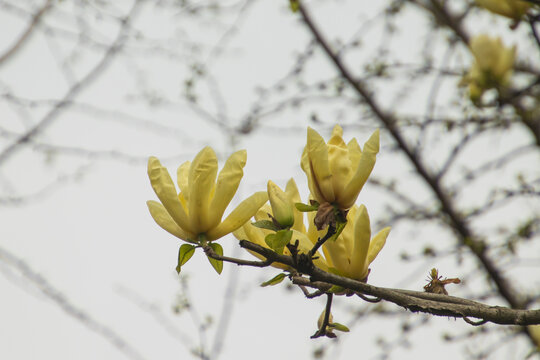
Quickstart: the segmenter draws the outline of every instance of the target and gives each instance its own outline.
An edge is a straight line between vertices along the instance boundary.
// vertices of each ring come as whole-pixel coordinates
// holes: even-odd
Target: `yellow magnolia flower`
[[[355,206],[351,208],[347,216],[347,224],[342,232],[335,241],[330,240],[325,242],[322,246],[326,264],[330,268],[334,268],[340,275],[361,281],[365,281],[369,273],[369,266],[374,260],[385,244],[387,236],[389,235],[390,227],[384,228],[371,239],[371,231],[369,215],[364,205],[359,207]],[[308,236],[314,244],[319,237],[325,236],[323,231],[317,231],[314,225],[310,225],[308,229]],[[313,217],[312,213],[308,215]]]
[[[511,76],[515,55],[515,47],[510,48],[506,48],[500,38],[492,38],[486,35],[479,35],[470,40],[470,48],[475,60],[469,72],[463,80],[463,84],[468,84],[471,98],[474,101],[479,99],[485,90],[502,87],[507,85]]]
[[[292,208],[294,219],[294,223],[291,228],[292,233],[291,242],[299,241],[299,250],[303,253],[308,253],[314,245],[307,236],[303,222],[303,213],[299,212],[294,206]],[[265,237],[270,234],[274,233],[273,231],[256,227],[249,222],[247,222],[240,228],[232,233],[238,240],[247,240],[264,247],[269,248],[265,241]],[[296,184],[293,179],[290,179],[287,184],[285,192],[286,197],[290,203],[301,202],[299,193]],[[267,203],[255,214],[255,221],[270,220],[269,214],[273,216],[272,209]],[[320,258],[320,254],[317,254],[318,259],[313,260],[315,265],[325,270],[327,269],[326,265]],[[289,266],[273,262],[272,266],[281,269],[287,270]],[[262,255],[249,251],[253,255],[262,260],[266,259]],[[289,249],[284,248],[284,255],[290,255]]]
[[[531,4],[525,1],[515,0],[476,0],[476,3],[480,6],[494,13],[516,20],[520,20],[525,14],[531,6]]]
[[[158,225],[173,235],[183,240],[195,243],[202,239],[210,241],[220,238],[242,226],[268,199],[266,192],[258,192],[242,202],[227,217],[223,222],[221,220],[225,210],[236,192],[242,177],[247,155],[245,150],[238,151],[230,156],[216,180],[218,165],[216,154],[210,147],[205,147],[195,158],[192,163],[186,162],[178,168],[177,174],[180,193],[178,194],[175,186],[166,168],[162,166],[158,159],[150,156],[148,163],[148,173],[151,184],[160,202],[152,201],[146,202],[152,216]]]
[[[337,124],[332,131],[332,135],[328,143],[312,128],[308,128],[307,139],[307,144],[302,155],[301,166],[308,179],[308,185],[312,195],[319,204],[329,203],[343,210],[349,209],[355,202],[363,186],[367,180],[374,166],[379,148],[379,130],[375,131],[364,145],[363,152],[354,137],[347,145],[342,138],[343,129]]]

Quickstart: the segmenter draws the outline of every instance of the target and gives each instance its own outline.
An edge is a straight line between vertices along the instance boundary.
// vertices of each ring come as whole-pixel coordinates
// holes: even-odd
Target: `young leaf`
[[[350,331],[349,328],[342,324],[338,323],[331,323],[327,326],[334,330],[345,332],[349,332]]]
[[[337,222],[336,227],[335,233],[326,241],[335,241],[344,229],[347,223],[346,221],[344,222]]]
[[[283,250],[286,245],[290,242],[292,235],[292,231],[288,230],[281,230],[273,234],[268,234],[265,238],[266,243],[271,249],[279,254],[283,254]]]
[[[286,275],[285,273],[280,273],[271,279],[262,283],[260,286],[263,287],[276,285],[282,282]]]
[[[303,212],[310,212],[318,210],[319,203],[315,203],[315,205],[309,205],[301,203],[295,203],[295,206],[298,211]]]
[[[176,269],[177,273],[179,274],[181,270],[181,266],[185,264],[193,255],[195,250],[195,245],[184,244],[180,247],[178,257],[178,263]]]
[[[210,257],[208,257],[208,259],[210,263],[218,274],[222,274],[221,273],[223,269],[223,261],[214,259]],[[223,254],[223,249],[221,245],[217,243],[213,242],[212,242],[208,244],[213,250],[216,254],[222,256]]]
[[[256,227],[273,231],[278,231],[280,230],[272,221],[268,220],[261,220],[251,223],[252,225]]]

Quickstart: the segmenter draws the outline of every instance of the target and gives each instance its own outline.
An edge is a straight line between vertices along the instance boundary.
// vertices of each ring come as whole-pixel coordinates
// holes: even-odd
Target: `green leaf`
[[[272,221],[268,220],[261,220],[251,223],[252,225],[256,227],[273,231],[278,231],[280,230]]]
[[[295,203],[295,206],[298,211],[303,212],[308,212],[317,211],[319,206],[319,204],[315,202],[313,205],[309,205],[301,203]]]
[[[287,275],[284,273],[280,273],[271,279],[262,283],[260,286],[263,287],[276,285],[282,282],[283,280]]]
[[[181,270],[181,266],[185,264],[193,255],[196,247],[194,245],[184,244],[179,248],[178,261],[178,263],[176,269],[177,273],[179,274]]]
[[[223,269],[223,261],[214,259],[210,257],[208,257],[208,259],[210,263],[218,274],[222,274],[221,273]],[[217,243],[211,242],[209,245],[217,255],[223,256],[223,249],[221,245]]]
[[[334,330],[345,332],[349,332],[350,331],[349,328],[342,324],[338,323],[331,323],[327,326]]]
[[[265,237],[265,241],[268,246],[274,251],[281,255],[283,254],[283,250],[286,245],[290,242],[292,235],[292,231],[288,230],[281,230],[273,234],[269,234]]]
[[[335,233],[326,241],[335,241],[344,229],[347,223],[346,221],[344,222],[337,222],[336,227]]]
[[[340,293],[346,290],[342,287],[337,285],[333,285],[330,289],[325,292],[332,293]]]

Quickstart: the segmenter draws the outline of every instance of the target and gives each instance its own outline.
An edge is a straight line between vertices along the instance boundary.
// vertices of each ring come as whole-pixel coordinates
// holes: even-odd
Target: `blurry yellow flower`
[[[515,0],[476,0],[476,3],[480,6],[494,13],[516,20],[520,20],[527,11],[531,6],[531,4],[525,1]]]
[[[364,205],[359,207],[355,206],[351,208],[347,216],[347,224],[342,232],[335,241],[326,241],[323,246],[323,252],[325,257],[326,265],[330,268],[334,268],[340,275],[361,281],[365,281],[369,273],[369,267],[385,244],[387,236],[389,235],[390,227],[384,228],[371,239],[371,231],[369,215]],[[314,244],[319,237],[323,236],[324,232],[317,231],[313,224],[308,228],[308,236]]]
[[[301,165],[308,178],[308,185],[312,195],[319,204],[329,203],[343,210],[349,209],[355,202],[363,186],[367,180],[374,166],[379,148],[379,130],[375,131],[364,145],[363,152],[354,138],[346,145],[342,137],[343,129],[337,124],[332,131],[332,135],[328,143],[312,128],[308,128],[307,143],[302,156]]]
[[[463,80],[463,84],[468,84],[471,98],[474,101],[479,99],[485,90],[502,87],[507,85],[511,76],[515,55],[515,47],[509,48],[505,47],[500,38],[492,38],[486,35],[479,35],[470,40],[470,49],[474,57],[474,62],[469,72]]]
[[[297,239],[299,242],[299,249],[301,253],[308,253],[314,245],[307,236],[305,232],[305,227],[303,223],[303,214],[294,207],[292,209],[293,213],[294,223],[290,230],[293,232],[290,243],[294,243]],[[256,227],[249,222],[247,222],[240,228],[232,233],[238,240],[247,240],[269,249],[265,240],[266,236],[273,233],[273,231]],[[286,197],[291,203],[300,202],[300,196],[296,184],[293,179],[290,179],[287,184],[285,192]],[[270,220],[269,214],[273,216],[272,209],[267,203],[255,214],[255,221]],[[325,270],[327,269],[326,265],[320,258],[320,254],[317,254],[318,259],[313,260],[315,265]],[[272,266],[281,269],[287,270],[289,266],[273,262]],[[262,260],[266,259],[261,255],[250,251],[251,254]],[[290,255],[289,249],[284,248],[284,255]]]
[[[178,178],[179,194],[168,172],[155,157],[150,157],[148,163],[148,173],[151,184],[160,202],[152,201],[147,202],[150,212],[157,224],[170,233],[183,240],[191,242],[198,242],[201,237],[209,241],[220,238],[242,226],[267,200],[267,192],[258,192],[242,202],[221,222],[224,212],[236,192],[242,177],[247,155],[245,150],[238,151],[230,156],[216,180],[218,165],[216,155],[211,147],[205,147],[195,158],[192,163],[186,162],[179,167],[177,174]]]

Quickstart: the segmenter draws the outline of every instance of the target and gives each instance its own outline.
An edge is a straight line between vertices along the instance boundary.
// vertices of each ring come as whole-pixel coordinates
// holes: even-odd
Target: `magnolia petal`
[[[319,232],[314,224],[314,220],[316,213],[314,212],[310,212],[307,214],[308,218],[308,224],[307,235],[313,245],[317,242],[319,237],[321,237],[322,232]],[[324,232],[323,234],[322,236],[324,236]]]
[[[181,239],[189,242],[193,242],[192,239],[195,239],[195,236],[185,231],[174,221],[165,208],[161,203],[154,201],[147,201],[147,205],[149,210],[152,217],[159,226],[171,234]]]
[[[391,229],[390,227],[386,227],[377,233],[371,241],[369,247],[366,263],[366,267],[370,265],[384,246],[387,238]]]
[[[358,280],[362,280],[368,274],[365,274],[366,260],[370,243],[371,233],[369,216],[365,205],[360,205],[357,216],[355,220],[354,229],[355,233],[354,240],[354,249],[352,254],[351,275]]]
[[[210,229],[210,199],[216,179],[218,165],[216,155],[212,148],[206,147],[199,152],[193,161],[189,169],[188,179],[189,187],[189,198],[188,202],[189,210],[189,217],[196,233],[204,233]]]
[[[229,233],[233,232],[247,222],[268,199],[267,192],[257,192],[242,202],[231,212],[227,218],[216,227],[207,231],[207,240],[215,240],[224,236]]]
[[[186,161],[178,167],[177,172],[177,183],[179,187],[181,195],[182,193],[184,198],[186,200],[189,200],[188,176],[191,163],[192,162]]]
[[[325,200],[330,203],[334,202],[335,198],[332,182],[332,174],[330,170],[328,155],[328,146],[322,137],[312,128],[308,127],[307,144],[308,153],[311,171]]]
[[[352,254],[354,250],[354,246],[355,232],[354,233],[355,222],[357,214],[358,206],[354,205],[349,211],[347,215],[347,223],[345,227],[342,231],[340,237],[344,239],[345,250],[348,254]]]
[[[310,161],[307,146],[304,149],[301,159],[301,166],[306,175],[308,182],[308,186],[311,193],[315,200],[320,203],[324,203],[325,199],[323,195],[315,178]]]
[[[239,228],[233,232],[233,235],[239,240],[248,240],[247,234],[246,233],[243,227],[241,227]]]
[[[165,208],[175,222],[186,232],[195,233],[187,215],[178,197],[175,186],[168,172],[161,164],[158,159],[154,157],[150,157],[148,163],[148,173],[151,184],[154,191]]]
[[[357,138],[352,138],[347,145],[348,150],[348,154],[351,165],[352,174],[355,174],[357,170],[358,166],[362,153],[362,151],[356,139]]]
[[[220,172],[217,181],[215,193],[210,206],[210,229],[218,225],[226,208],[236,193],[241,180],[243,176],[243,169],[247,160],[247,152],[243,149],[232,154],[227,160],[223,168]]]
[[[376,130],[364,145],[364,147],[356,172],[348,184],[338,200],[338,202],[342,208],[346,209],[351,207],[355,202],[359,193],[367,180],[373,169],[376,159],[376,155],[379,150],[379,130]]]
[[[305,226],[303,222],[304,220],[304,214],[296,209],[294,205],[296,203],[301,203],[301,198],[295,181],[292,178],[287,182],[285,191],[286,195],[293,205],[294,221],[294,225],[293,223],[292,229],[300,232],[305,233]]]
[[[265,220],[270,220],[271,222],[271,219],[269,215],[270,214],[272,213],[272,210],[269,204],[264,204],[263,206],[258,209],[254,216],[256,221]]]
[[[328,143],[328,160],[332,177],[332,185],[335,197],[339,198],[340,193],[344,190],[352,175],[352,165],[348,153],[348,148],[340,135],[342,132],[336,132],[334,131],[332,136]]]

